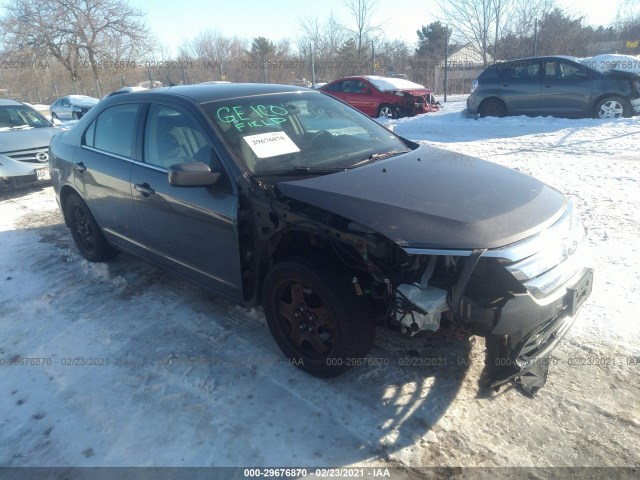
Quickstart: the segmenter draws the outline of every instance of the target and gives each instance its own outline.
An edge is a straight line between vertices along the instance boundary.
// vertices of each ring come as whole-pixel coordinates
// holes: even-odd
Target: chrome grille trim
[[[39,147],[14,151],[4,153],[4,155],[14,160],[23,162],[39,164],[44,163],[37,159],[37,153],[47,153],[48,149],[48,146]]]

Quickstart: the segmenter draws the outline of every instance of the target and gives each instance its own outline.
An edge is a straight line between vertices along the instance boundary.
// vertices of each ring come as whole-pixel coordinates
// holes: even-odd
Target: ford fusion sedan
[[[60,131],[44,117],[32,108],[22,103],[12,100],[0,100],[0,191],[39,183],[49,180],[48,149],[49,143],[53,135]]]
[[[342,100],[364,113],[373,117],[385,117],[396,118],[412,116],[423,113],[438,111],[439,107],[435,100],[432,91],[423,86],[407,80],[399,78],[370,75],[368,76],[355,76],[336,80],[319,88],[323,92]]]
[[[50,109],[52,120],[78,120],[100,101],[98,99],[93,97],[82,95],[69,95],[56,100],[50,107]]]
[[[496,116],[517,115],[610,118],[628,117],[640,113],[640,75],[633,72],[613,69],[605,71],[597,71],[571,57],[535,57],[494,64],[483,71],[473,83],[471,93],[467,100],[467,108],[470,113],[482,116]]]
[[[491,338],[502,368],[493,376],[493,387],[514,380],[531,394],[546,381],[549,354],[572,323],[591,290],[593,272],[584,264],[585,231],[570,201],[558,191],[527,175],[478,159],[417,144],[400,137],[349,106],[317,91],[284,85],[231,84],[180,86],[118,95],[105,99],[72,129],[52,138],[50,162],[54,192],[79,252],[90,261],[107,261],[120,251],[132,253],[244,306],[261,305],[276,343],[291,362],[313,375],[328,377],[340,375],[368,353],[377,327],[393,329],[408,336],[450,325]]]

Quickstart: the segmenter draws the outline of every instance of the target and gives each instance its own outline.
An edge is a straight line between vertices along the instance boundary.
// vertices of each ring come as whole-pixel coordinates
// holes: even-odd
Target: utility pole
[[[445,52],[444,75],[444,102],[448,101],[447,100],[447,94],[448,74],[448,33],[449,35],[448,27],[449,26],[445,25]]]
[[[372,39],[371,44],[371,49],[372,53],[371,62],[371,74],[374,75],[375,75],[375,56],[374,43]]]
[[[310,45],[311,61],[312,85],[315,85],[316,83],[315,63],[313,46],[311,43]]]

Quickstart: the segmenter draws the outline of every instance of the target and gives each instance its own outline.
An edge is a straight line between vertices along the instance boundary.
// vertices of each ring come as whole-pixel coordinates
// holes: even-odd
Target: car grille
[[[514,277],[521,282],[533,297],[544,303],[554,300],[556,296],[564,293],[564,286],[572,279],[581,273],[589,257],[586,233],[570,202],[567,209],[561,218],[546,231],[534,237],[504,248],[486,252],[485,256],[497,257]]]
[[[14,160],[20,161],[22,162],[39,164],[44,163],[48,161],[48,149],[47,145],[42,147],[32,148],[31,149],[19,150],[10,152],[6,152],[4,155]]]

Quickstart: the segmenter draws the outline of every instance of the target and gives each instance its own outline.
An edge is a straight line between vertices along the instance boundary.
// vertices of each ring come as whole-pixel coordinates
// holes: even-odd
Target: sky
[[[169,48],[169,52],[174,53],[178,46],[204,29],[216,29],[228,36],[237,36],[251,39],[260,35],[275,41],[284,38],[294,40],[300,36],[300,23],[302,19],[315,18],[324,21],[332,14],[340,23],[347,24],[351,20],[343,0],[261,0],[219,1],[201,0],[129,0],[130,4],[147,13],[147,24],[162,44]],[[436,0],[378,0],[374,22],[382,24],[387,39],[400,39],[414,45],[417,40],[416,31],[421,27],[439,19],[439,10]],[[558,5],[576,15],[585,15],[587,24],[598,25],[607,25],[614,21],[621,0],[593,1],[557,0]]]

